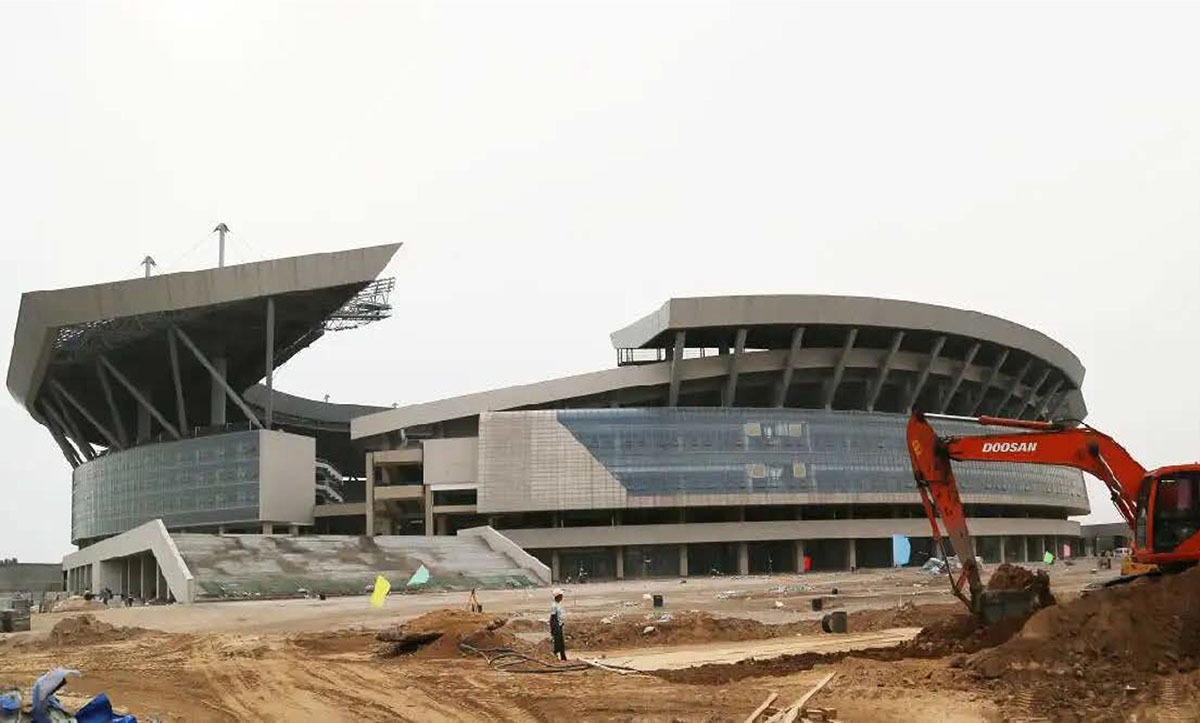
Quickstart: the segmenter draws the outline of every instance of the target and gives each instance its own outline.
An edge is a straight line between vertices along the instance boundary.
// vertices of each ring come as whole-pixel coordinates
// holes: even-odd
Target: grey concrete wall
[[[44,592],[59,591],[63,589],[62,567],[58,564],[50,563],[18,563],[7,565],[0,565],[0,593],[21,592]]]
[[[478,481],[478,438],[464,438],[436,439],[425,440],[422,444],[424,460],[423,465],[423,478],[425,484],[435,486],[446,484],[474,483]]]
[[[308,437],[276,431],[260,430],[259,513],[260,520],[289,523],[311,523],[313,519],[315,472],[315,439]]]
[[[195,595],[195,582],[193,577],[161,520],[153,520],[119,535],[106,539],[73,553],[64,556],[61,570],[85,570],[85,577],[90,576],[90,588],[95,591],[107,586],[115,591],[121,587],[121,566],[114,563],[117,559],[151,552],[167,585],[177,601],[183,603],[193,602]]]

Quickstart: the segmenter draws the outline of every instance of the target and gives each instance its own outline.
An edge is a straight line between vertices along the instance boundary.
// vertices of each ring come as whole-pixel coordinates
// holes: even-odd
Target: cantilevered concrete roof
[[[670,299],[654,312],[611,334],[612,345],[618,349],[651,348],[671,348],[675,331],[688,331],[688,347],[703,346],[705,337],[711,337],[711,347],[726,343],[733,329],[756,328],[766,334],[773,326],[785,337],[797,323],[813,326],[875,327],[953,335],[989,342],[1003,348],[1021,349],[1057,367],[1077,386],[1082,383],[1084,368],[1077,356],[1045,334],[1005,319],[978,312],[916,302],[866,297],[819,295],[765,295],[680,298]],[[747,346],[756,346],[751,338]]]
[[[61,382],[81,397],[90,395],[95,385],[83,378],[101,353],[111,356],[126,371],[142,366],[156,378],[145,383],[161,384],[169,375],[161,334],[170,323],[186,324],[202,346],[209,342],[224,349],[230,363],[229,384],[244,388],[263,376],[262,338],[256,329],[263,321],[249,314],[262,312],[250,300],[272,297],[282,300],[276,340],[276,365],[320,335],[318,326],[381,273],[400,245],[391,244],[330,253],[321,253],[198,271],[177,273],[59,290],[27,292],[22,297],[6,384],[14,398],[38,417],[34,407],[51,364],[60,370]],[[83,399],[99,406],[103,401]]]

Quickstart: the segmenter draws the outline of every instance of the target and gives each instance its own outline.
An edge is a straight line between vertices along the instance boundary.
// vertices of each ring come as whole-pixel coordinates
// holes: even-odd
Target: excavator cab
[[[1200,468],[1189,465],[1164,468],[1151,472],[1141,484],[1137,500],[1135,530],[1135,559],[1141,562],[1173,567],[1190,564],[1200,555]]]

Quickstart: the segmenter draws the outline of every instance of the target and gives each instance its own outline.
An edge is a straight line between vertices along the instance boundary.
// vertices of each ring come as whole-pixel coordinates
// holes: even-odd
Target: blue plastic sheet
[[[892,539],[893,565],[898,566],[903,566],[909,563],[911,556],[911,544],[908,536],[897,534],[893,534]]]
[[[117,716],[113,711],[111,702],[105,693],[100,693],[90,701],[75,714],[75,720],[79,723],[138,723],[133,715]]]
[[[422,564],[416,572],[411,577],[407,582],[407,586],[418,586],[427,584],[430,579],[430,573],[426,567]]]

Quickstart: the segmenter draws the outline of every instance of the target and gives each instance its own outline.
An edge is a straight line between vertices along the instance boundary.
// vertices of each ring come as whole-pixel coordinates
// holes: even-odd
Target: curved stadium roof
[[[902,413],[914,407],[959,414],[1004,414],[1025,418],[1066,417],[1082,419],[1087,413],[1080,389],[1085,369],[1075,354],[1043,333],[995,316],[930,304],[864,297],[800,295],[673,298],[656,311],[610,335],[619,357],[616,368],[386,410],[353,420],[351,427],[355,439],[476,416],[485,411],[570,407],[645,406],[720,406],[849,409]]]

